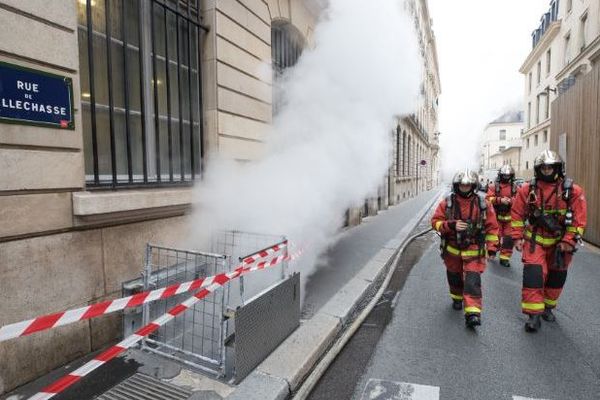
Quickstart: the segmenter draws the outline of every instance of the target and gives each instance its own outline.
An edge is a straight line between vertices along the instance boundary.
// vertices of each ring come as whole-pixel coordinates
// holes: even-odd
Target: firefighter
[[[556,306],[567,277],[567,271],[586,224],[586,203],[583,189],[564,175],[564,163],[558,154],[546,149],[534,161],[534,178],[519,189],[511,210],[512,222],[512,235],[516,250],[522,252],[523,270],[522,303],[522,313],[529,315],[525,326],[526,332],[536,332],[541,326],[541,318],[551,323],[556,319],[552,311]]]
[[[488,184],[484,179],[485,178],[480,178],[479,188],[479,192],[480,191],[484,193],[487,193],[489,185]]]
[[[485,271],[487,251],[496,251],[498,240],[498,227],[493,208],[489,207],[485,199],[485,194],[478,192],[479,181],[476,173],[467,169],[455,175],[452,182],[452,192],[439,203],[431,221],[433,227],[441,236],[441,255],[447,270],[447,276],[453,308],[457,310],[462,309],[464,304],[465,322],[468,327],[473,328],[481,324],[482,297],[481,282],[481,274]]]
[[[500,256],[499,254],[500,265],[506,267],[510,267],[510,259],[512,255],[513,247],[513,240],[510,233],[511,227],[511,206],[517,191],[518,187],[515,181],[515,172],[511,165],[503,165],[499,170],[495,182],[489,187],[486,198],[493,206],[495,211],[499,227],[500,243]],[[495,253],[490,253],[490,258],[494,257]]]

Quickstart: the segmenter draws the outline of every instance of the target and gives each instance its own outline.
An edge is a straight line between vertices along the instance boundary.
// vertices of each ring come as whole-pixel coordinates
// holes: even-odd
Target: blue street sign
[[[0,122],[27,124],[67,129],[74,129],[74,120],[72,86],[72,78],[56,75],[11,64],[0,62]]]

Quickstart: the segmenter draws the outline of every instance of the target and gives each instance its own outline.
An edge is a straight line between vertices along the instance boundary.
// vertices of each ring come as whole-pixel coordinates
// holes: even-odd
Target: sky
[[[477,158],[478,138],[487,124],[511,108],[523,109],[524,76],[518,71],[531,50],[531,32],[538,27],[541,16],[549,10],[549,0],[428,0],[436,39],[442,92],[439,111],[440,144],[442,153],[442,172],[447,180],[456,170],[468,167],[477,169]]]

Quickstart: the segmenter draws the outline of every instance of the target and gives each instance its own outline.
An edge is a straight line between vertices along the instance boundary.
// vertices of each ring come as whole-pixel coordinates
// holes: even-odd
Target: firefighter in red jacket
[[[483,193],[478,193],[478,175],[474,172],[467,170],[456,174],[453,179],[451,194],[439,203],[431,222],[433,227],[441,236],[441,245],[442,255],[447,271],[447,277],[454,309],[460,310],[464,304],[465,321],[467,326],[472,328],[481,324],[482,297],[481,284],[481,274],[485,271],[487,251],[496,251],[498,240],[498,226],[493,208],[488,206]]]
[[[515,249],[522,252],[523,269],[522,312],[530,316],[525,325],[526,332],[536,332],[541,326],[540,317],[549,322],[555,321],[555,317],[552,311],[556,306],[567,276],[567,271],[577,244],[585,228],[587,216],[586,203],[583,189],[564,176],[564,163],[558,154],[547,149],[534,160],[534,178],[519,189],[511,210],[512,222],[512,234],[515,244]]]
[[[513,168],[509,165],[504,165],[498,170],[498,175],[493,185],[489,185],[486,198],[493,206],[495,211],[499,227],[500,245],[500,265],[506,267],[510,267],[510,260],[513,250],[513,240],[511,236],[511,207],[518,188],[515,182],[515,173]],[[496,254],[490,253],[490,258],[493,258]]]

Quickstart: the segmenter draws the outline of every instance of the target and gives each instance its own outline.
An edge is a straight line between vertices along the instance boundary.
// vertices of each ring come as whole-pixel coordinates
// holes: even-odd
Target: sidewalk
[[[367,219],[360,225],[347,230],[341,234],[339,240],[326,255],[330,265],[316,272],[307,282],[302,324],[298,329],[285,341],[251,374],[236,388],[187,370],[185,366],[132,349],[91,374],[86,379],[54,398],[58,400],[79,400],[92,399],[137,372],[152,376],[192,390],[191,399],[285,399],[300,386],[301,382],[343,329],[357,307],[369,294],[377,290],[377,282],[382,280],[397,251],[424,213],[432,206],[431,202],[438,198],[440,192],[436,189],[417,196]],[[0,400],[19,400],[27,398],[55,380],[79,367],[96,354],[90,354],[31,383],[1,397]]]
[[[437,190],[432,190],[405,201],[384,211],[380,211],[378,215],[366,218],[362,224],[344,231],[336,244],[324,256],[329,262],[328,268],[321,268],[308,279],[303,308],[303,315],[309,316],[315,313],[367,264],[371,261],[376,254],[408,224],[412,223],[411,219],[420,213],[424,205],[437,195]]]

